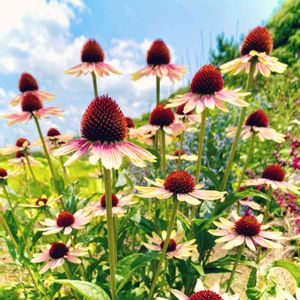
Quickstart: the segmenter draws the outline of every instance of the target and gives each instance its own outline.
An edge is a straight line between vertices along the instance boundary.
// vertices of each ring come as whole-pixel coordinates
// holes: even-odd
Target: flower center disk
[[[213,291],[207,290],[204,290],[197,292],[192,295],[187,299],[189,300],[223,300],[223,299],[220,295]]]
[[[32,112],[37,111],[43,107],[42,103],[39,97],[34,94],[35,93],[30,92],[26,94],[25,95],[22,99],[21,103],[21,107],[23,112]]]
[[[258,52],[264,52],[268,55],[272,50],[273,46],[273,42],[272,37],[268,29],[265,27],[258,26],[248,33],[246,37],[244,39],[241,46],[241,55],[245,55],[249,54],[250,51],[254,50]]]
[[[28,139],[24,138],[19,138],[16,142],[16,146],[19,147],[23,147],[24,143],[27,143],[28,146],[30,143]]]
[[[168,244],[167,251],[167,252],[171,252],[176,250],[177,246],[177,244],[175,240],[174,239],[170,239]],[[165,242],[166,241],[162,241],[160,245],[161,249],[163,249]]]
[[[0,168],[0,178],[3,178],[7,176],[8,174],[6,170],[2,168]]]
[[[150,115],[149,119],[149,123],[152,125],[161,126],[168,126],[172,124],[174,122],[175,118],[174,112],[169,108],[164,108],[166,107],[162,104],[158,104],[153,110]]]
[[[180,105],[176,108],[176,113],[179,115],[189,115],[193,113],[193,110],[189,111],[188,113],[184,113],[184,108],[186,104],[187,103],[184,103]]]
[[[83,62],[92,63],[96,63],[103,62],[105,57],[104,51],[97,41],[93,39],[89,39],[84,45],[82,49],[81,56],[82,63]]]
[[[284,180],[285,176],[285,172],[281,166],[277,164],[272,164],[265,168],[265,169],[262,174],[262,178],[265,178],[270,180],[282,182]]]
[[[235,223],[235,230],[239,235],[248,236],[253,236],[257,235],[260,231],[261,224],[260,224],[254,216],[250,215],[245,215],[247,216],[244,216]]]
[[[125,117],[127,124],[127,128],[134,128],[135,126],[134,121],[129,117]]]
[[[222,77],[220,72],[217,68],[217,67],[211,64],[207,64],[202,67],[194,76],[191,83],[190,88],[191,92],[204,95],[211,94],[218,92],[223,89],[224,85]]]
[[[261,110],[258,110],[249,115],[245,123],[248,126],[264,127],[268,127],[269,122],[268,119],[267,115]]]
[[[195,181],[193,177],[188,173],[184,171],[180,170],[181,171],[175,171],[169,174],[166,179],[164,183],[164,188],[169,191],[175,194],[185,194],[189,193],[193,191],[195,187]]]
[[[58,216],[56,221],[57,225],[57,226],[62,227],[67,227],[71,225],[75,222],[75,220],[74,215],[67,211],[62,211]]]
[[[174,152],[174,156],[181,156],[187,153],[186,152],[185,150],[177,150]]]
[[[127,124],[123,114],[120,108],[116,102],[111,98],[107,96],[102,96],[100,97],[96,97],[89,105],[85,111],[82,118],[81,123],[81,133],[82,137],[94,142],[96,141],[111,143],[122,141],[126,136],[127,130],[126,126]]]
[[[19,89],[22,93],[25,92],[30,91],[34,91],[38,90],[38,85],[36,80],[31,74],[27,73],[23,73],[20,77],[19,82]]]
[[[50,248],[49,253],[50,257],[54,259],[58,259],[64,257],[68,252],[68,247],[63,243],[53,243]]]
[[[48,138],[49,137],[53,137],[57,136],[61,134],[56,128],[50,128],[47,133]]]
[[[38,198],[35,203],[37,206],[45,206],[47,204],[48,200],[47,198]]]
[[[119,201],[118,197],[114,194],[112,194],[112,207],[113,207],[117,206]],[[103,208],[106,208],[106,203],[105,194],[103,195],[102,196],[100,200],[100,203]]]
[[[147,53],[147,63],[150,65],[154,65],[154,66],[158,65],[169,64],[170,62],[171,56],[170,51],[168,47],[163,40],[159,39],[158,39],[154,41],[150,47]]]
[[[17,151],[15,157],[16,155],[16,159],[17,158],[25,157],[25,155],[23,151]]]

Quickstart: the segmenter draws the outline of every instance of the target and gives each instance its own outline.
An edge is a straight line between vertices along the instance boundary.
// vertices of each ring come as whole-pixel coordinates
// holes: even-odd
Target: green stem
[[[183,130],[180,136],[179,152],[177,163],[177,171],[179,170],[181,158],[181,153],[183,146],[184,136],[184,132]]]
[[[239,248],[239,249],[236,260],[234,265],[229,279],[228,282],[226,290],[227,294],[230,290],[230,288],[234,278],[234,275],[235,273],[239,262],[245,246],[244,242]]]
[[[153,295],[156,285],[162,266],[163,262],[165,258],[170,239],[171,235],[171,233],[175,224],[177,211],[178,207],[178,201],[174,195],[173,207],[170,221],[168,226],[166,238],[164,241],[163,249],[162,250],[159,261],[154,274],[149,294],[148,295],[147,300],[151,300],[153,296]]]
[[[166,150],[165,137],[165,133],[162,128],[161,130],[160,128],[161,145],[161,165],[163,178],[167,177],[166,176]]]
[[[236,192],[240,190],[239,189],[242,183],[245,173],[250,162],[252,158],[253,152],[254,147],[255,135],[253,132],[251,137],[250,144],[248,151],[246,160],[243,167],[242,172],[238,181],[238,186],[237,184]]]
[[[110,282],[110,286],[111,296],[112,300],[116,300],[116,283],[115,278],[116,274],[115,249],[115,239],[114,226],[112,210],[112,196],[111,175],[111,171],[105,168],[102,169],[104,169],[105,191],[106,212],[107,222],[108,240],[109,256],[110,276],[109,278]]]
[[[64,161],[62,156],[59,157],[59,158],[62,168],[66,184],[68,185],[70,184],[70,180],[66,167],[64,165]]]
[[[39,188],[41,192],[41,188],[39,183],[36,178],[31,165],[28,155],[28,154],[25,150],[25,158],[29,169],[34,182],[35,182],[35,183]]]
[[[97,81],[97,80],[96,76],[94,72],[90,73],[92,74],[93,83],[94,95],[96,97],[98,96]]]
[[[227,164],[224,174],[224,176],[221,185],[221,191],[225,190],[232,165],[234,159],[235,153],[237,147],[245,117],[246,113],[247,107],[242,107],[240,114],[237,128],[233,143],[232,144]],[[246,92],[248,92],[251,90],[254,76],[255,65],[256,63],[255,62],[251,62],[246,87]]]
[[[64,264],[64,268],[66,275],[66,277],[70,280],[72,280],[72,275],[69,267],[66,261]],[[76,293],[78,292],[72,290],[71,292],[75,297],[78,300],[80,300],[80,296]]]
[[[205,133],[205,124],[206,118],[207,112],[206,114],[206,109],[204,109],[201,115],[200,131],[199,136],[198,144],[197,159],[196,171],[195,180],[197,185],[199,183],[201,167],[201,163],[203,152],[203,148]]]
[[[158,105],[160,101],[160,77],[158,76],[156,76],[156,105]]]

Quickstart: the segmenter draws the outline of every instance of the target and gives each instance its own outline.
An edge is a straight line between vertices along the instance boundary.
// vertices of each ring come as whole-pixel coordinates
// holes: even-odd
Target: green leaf
[[[147,253],[136,253],[128,256],[119,261],[117,265],[117,275],[121,277],[122,279],[118,287],[117,291],[119,292],[127,282],[132,276],[137,269],[149,262],[159,257],[159,253],[157,252],[151,252]]]
[[[54,280],[54,282],[68,286],[83,296],[88,300],[110,300],[110,298],[107,294],[102,288],[95,284],[90,282],[85,281],[73,280]]]
[[[300,267],[293,263],[289,261],[285,260],[277,260],[272,263],[272,267],[279,267],[284,268],[291,273],[291,274],[295,279],[297,283],[297,286],[300,287]]]

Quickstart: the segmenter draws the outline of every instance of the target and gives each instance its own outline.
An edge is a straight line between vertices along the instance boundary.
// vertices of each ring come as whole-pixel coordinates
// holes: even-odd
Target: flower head
[[[270,187],[274,190],[280,190],[284,192],[291,192],[296,194],[300,194],[300,188],[290,183],[284,181],[285,177],[285,173],[283,168],[280,165],[276,164],[271,164],[266,167],[262,173],[261,178],[251,179],[246,180],[244,184],[246,186],[255,186],[266,185]]]
[[[40,163],[38,160],[31,156],[29,150],[17,150],[19,151],[15,152],[15,158],[13,158],[9,160],[8,161],[9,164],[13,165],[15,164],[21,166],[25,164],[26,165],[28,164],[28,160],[31,166],[36,165],[40,165]]]
[[[33,143],[31,144],[29,140],[26,138],[21,137],[16,140],[15,145],[8,145],[4,148],[1,148],[0,150],[0,154],[6,155],[14,153],[21,151],[21,152],[28,151],[30,147],[34,147],[37,146],[37,143]]]
[[[197,245],[195,244],[195,240],[191,240],[186,242],[181,242],[185,234],[184,232],[177,233],[176,231],[172,231],[169,243],[167,249],[167,258],[171,258],[175,257],[179,259],[185,259],[189,257],[195,257],[197,254]],[[147,236],[148,242],[143,244],[147,249],[154,251],[162,251],[165,241],[167,233],[166,231],[162,231],[162,237],[158,236],[154,231],[151,236]]]
[[[196,113],[201,113],[205,108],[214,109],[215,106],[224,111],[228,111],[223,102],[227,102],[239,106],[247,106],[247,103],[240,98],[244,97],[250,93],[241,93],[239,89],[233,90],[231,91],[224,89],[224,85],[222,77],[220,72],[215,66],[211,64],[207,64],[202,67],[194,76],[191,82],[190,87],[190,92],[182,95],[177,96],[175,99],[171,99],[167,106],[168,107],[176,107],[180,106],[184,104],[183,113],[186,114],[196,109]]]
[[[92,154],[89,159],[90,163],[94,164],[98,161],[101,160],[105,168],[110,169],[118,169],[121,165],[123,156],[126,156],[134,164],[141,167],[145,166],[145,160],[154,161],[155,157],[147,151],[131,143],[124,140],[127,134],[127,122],[117,102],[108,96],[102,96],[100,97],[96,97],[88,106],[83,115],[81,122],[81,138],[68,142],[54,152],[54,155],[65,155],[72,152],[75,152],[71,158],[65,163],[66,165],[79,158],[90,150]]]
[[[87,255],[87,249],[83,248],[81,244],[76,245],[75,247],[71,247],[70,242],[66,244],[62,242],[54,242],[45,249],[42,253],[34,254],[34,258],[30,262],[37,263],[46,262],[46,265],[41,269],[41,273],[45,272],[50,268],[52,270],[63,265],[66,258],[69,262],[77,264],[81,263],[81,261],[78,257]]]
[[[151,45],[147,52],[147,65],[136,73],[132,74],[132,79],[137,80],[145,76],[157,76],[161,78],[168,77],[171,81],[180,80],[181,76],[187,73],[187,70],[185,66],[176,65],[170,63],[171,59],[171,55],[170,51],[168,47],[163,40],[157,38]]]
[[[152,125],[160,126],[161,127],[165,126],[169,126],[174,122],[175,118],[174,112],[169,108],[166,108],[164,104],[158,104],[153,110],[150,115],[149,119],[149,123]]]
[[[145,178],[147,182],[154,187],[145,187],[139,186],[135,188],[142,193],[139,195],[144,198],[150,198],[167,199],[175,195],[179,201],[184,201],[188,203],[193,205],[197,205],[201,203],[201,200],[214,200],[221,199],[225,196],[225,192],[220,192],[213,190],[200,190],[204,185],[196,185],[194,178],[188,173],[184,171],[181,170],[170,173],[165,180],[157,179],[153,181],[147,178]]]
[[[127,125],[128,130],[130,128],[135,128],[135,124],[132,118],[128,117],[125,117]]]
[[[259,109],[249,115],[246,121],[244,126],[242,127],[241,136],[242,139],[246,139],[254,134],[258,136],[261,141],[268,140],[272,140],[278,143],[281,143],[285,141],[285,135],[277,132],[273,128],[268,127],[269,123],[268,117],[264,111]],[[236,133],[237,127],[232,127],[227,129],[226,130],[228,137],[234,137]]]
[[[46,235],[54,234],[62,231],[67,235],[71,233],[73,228],[74,229],[79,230],[83,228],[84,226],[90,222],[91,218],[90,214],[86,211],[82,210],[78,210],[75,214],[70,213],[72,212],[67,211],[63,211],[58,214],[57,215],[55,220],[50,219],[46,218],[44,221],[40,222],[43,225],[47,227],[43,228],[40,228],[40,231],[43,231],[43,234]]]
[[[184,150],[176,150],[173,155],[166,155],[166,158],[170,160],[178,160],[180,157],[180,160],[193,161],[197,161],[197,155],[191,154],[186,154],[188,153]]]
[[[85,42],[81,51],[81,59],[82,63],[65,71],[66,75],[67,74],[78,76],[83,75],[90,73],[94,73],[98,77],[108,76],[113,73],[114,74],[120,74],[120,72],[111,65],[104,62],[105,58],[105,54],[103,49],[97,41],[93,39],[90,39]]]
[[[286,69],[287,66],[284,64],[279,62],[277,58],[270,56],[273,46],[273,42],[272,37],[268,29],[265,27],[258,26],[249,32],[243,41],[240,50],[241,56],[238,58],[224,64],[221,67],[222,72],[227,73],[231,73],[235,75],[239,73],[244,70],[249,73],[251,63],[255,63],[254,76],[255,76],[260,72],[264,76],[269,76],[273,72],[283,73]]]
[[[8,170],[4,168],[0,168],[0,184],[5,184],[7,183],[7,179],[10,177],[17,175],[18,171],[17,170],[13,171]]]
[[[221,237],[216,240],[217,243],[221,243],[225,242],[223,249],[231,249],[235,247],[239,246],[245,243],[250,250],[256,251],[256,247],[255,244],[257,244],[267,248],[279,248],[282,246],[270,240],[279,240],[281,237],[281,232],[265,231],[270,225],[263,225],[263,214],[256,217],[252,215],[246,215],[240,218],[234,211],[233,213],[234,223],[228,220],[220,217],[219,221],[215,221],[214,223],[219,229],[213,230],[209,230],[210,234]]]

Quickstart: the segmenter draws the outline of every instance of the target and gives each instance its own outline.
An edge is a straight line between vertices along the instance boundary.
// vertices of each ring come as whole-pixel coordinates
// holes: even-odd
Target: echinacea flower
[[[226,293],[220,293],[220,286],[219,284],[215,284],[210,288],[205,288],[201,280],[202,279],[198,279],[192,295],[188,296],[183,293],[180,291],[175,289],[171,289],[171,293],[179,300],[237,300],[240,298],[238,294],[232,295],[230,295]],[[165,298],[157,298],[162,300]]]
[[[213,200],[222,199],[226,193],[213,190],[202,190],[203,185],[196,185],[193,177],[188,173],[184,171],[180,170],[171,173],[167,176],[165,180],[160,179],[156,179],[155,181],[145,178],[147,182],[154,187],[145,187],[139,186],[135,188],[141,192],[140,197],[145,198],[150,198],[167,199],[175,195],[179,201],[183,201],[188,203],[192,205],[197,205],[201,203],[200,199],[201,200]]]
[[[52,208],[53,210],[53,205],[51,205],[61,198],[59,197],[52,196],[48,197],[46,195],[42,195],[41,197],[30,199],[27,201],[30,203],[26,204],[20,204],[20,206],[27,208],[37,209]]]
[[[43,231],[43,235],[48,235],[57,233],[63,231],[63,233],[67,235],[71,233],[73,229],[79,230],[81,229],[87,224],[91,221],[91,217],[88,212],[81,209],[82,210],[79,210],[74,214],[68,211],[63,211],[58,214],[57,215],[55,220],[54,220],[47,218],[43,221],[39,223],[47,227],[43,228],[41,228],[38,230]]]
[[[81,122],[81,138],[68,142],[53,153],[58,156],[65,155],[72,152],[76,152],[66,161],[65,166],[78,159],[87,152],[92,151],[89,160],[91,164],[96,164],[100,159],[105,169],[118,169],[121,165],[123,156],[125,156],[134,164],[140,167],[145,167],[145,160],[153,162],[156,158],[151,153],[136,145],[125,140],[127,132],[126,121],[122,112],[116,101],[107,96],[95,97],[84,113]]]
[[[244,93],[240,92],[240,89],[230,90],[225,89],[223,80],[220,72],[217,67],[211,64],[207,64],[202,67],[194,76],[191,82],[190,87],[190,92],[178,96],[173,99],[170,99],[166,107],[177,107],[183,104],[185,104],[182,112],[186,114],[195,109],[198,114],[205,110],[205,108],[214,109],[215,106],[223,111],[228,111],[223,102],[227,102],[234,105],[241,106],[248,106],[247,102],[243,101],[241,98],[250,94],[245,92]]]
[[[176,65],[170,63],[171,59],[171,55],[170,51],[168,47],[163,40],[157,38],[152,44],[149,49],[147,53],[147,65],[136,73],[132,74],[132,80],[137,80],[143,77],[148,76],[157,76],[160,78],[167,77],[173,82],[176,80],[180,80],[183,75],[187,74],[187,70],[186,66]]]
[[[17,164],[15,165],[22,166],[23,164],[27,165],[29,160],[30,165],[40,165],[40,162],[33,157],[31,155],[27,150],[26,153],[26,157],[24,151],[17,151],[15,155],[15,156],[16,157],[9,160],[8,159],[8,163],[12,165]],[[28,159],[28,161],[26,160]],[[26,158],[27,156],[27,159]]]
[[[201,115],[197,114],[194,113],[194,110],[192,110],[188,112],[185,113],[184,110],[186,103],[186,102],[182,104],[178,106],[177,105],[175,116],[176,119],[181,120],[185,122],[196,123],[200,123],[201,121]]]
[[[166,159],[171,160],[178,160],[180,156],[180,160],[193,161],[197,161],[197,155],[191,154],[187,154],[185,150],[176,150],[173,155],[166,155]]]
[[[8,178],[13,176],[17,175],[18,171],[16,170],[12,171],[2,168],[0,168],[0,184],[6,184]]]
[[[45,140],[50,142],[54,145],[59,145],[63,144],[72,139],[72,136],[68,134],[63,134],[58,130],[55,128],[50,128],[47,133],[47,136],[43,138],[45,139]]]
[[[41,100],[36,94],[32,92],[29,92],[21,98],[21,106],[22,112],[7,115],[3,116],[3,118],[9,121],[7,125],[12,125],[18,123],[27,123],[33,116],[33,115],[38,118],[46,117],[49,115],[54,115],[61,116],[62,114],[62,110],[61,110],[56,107],[50,107],[44,108]]]
[[[285,177],[285,172],[281,166],[277,164],[271,164],[265,168],[262,174],[261,178],[249,179],[244,182],[243,185],[248,186],[253,186],[266,185],[270,187],[274,190],[280,190],[284,192],[289,192],[289,191],[293,193],[298,194],[300,193],[300,189],[297,186],[290,183],[284,181]]]
[[[129,195],[125,196],[120,193],[116,194],[112,194],[112,214],[115,215],[121,216],[125,214],[127,210],[126,207],[134,204],[136,202],[132,199],[134,195]],[[105,216],[106,214],[106,203],[105,194],[101,196],[100,200],[93,204],[91,208],[92,210],[91,212],[96,216]]]
[[[36,143],[31,144],[29,140],[25,138],[20,138],[16,141],[15,145],[8,145],[7,147],[3,148],[0,149],[0,154],[6,155],[19,152],[20,151],[26,151],[31,147],[35,147],[39,145]]]
[[[239,200],[239,202],[240,204],[248,207],[254,210],[258,211],[262,210],[262,206],[259,204],[252,200]]]
[[[22,73],[19,80],[19,89],[21,93],[21,94],[10,100],[10,105],[15,106],[21,103],[23,97],[29,92],[35,94],[41,101],[54,99],[54,95],[46,92],[40,91],[36,80],[31,74],[27,73]]]
[[[167,258],[172,258],[174,257],[180,259],[185,259],[189,257],[195,257],[197,254],[197,246],[195,243],[195,239],[185,242],[181,242],[185,234],[184,232],[177,233],[174,229],[171,233],[170,240],[167,249]],[[167,235],[167,231],[162,231],[162,238],[153,231],[152,236],[146,236],[148,242],[142,244],[148,249],[154,251],[162,251],[165,241]]]
[[[281,143],[285,141],[285,135],[277,132],[273,129],[269,127],[268,128],[269,122],[267,115],[260,109],[250,114],[247,119],[244,126],[242,126],[241,137],[242,139],[246,139],[253,135],[254,134],[258,136],[261,141],[268,140],[272,140],[278,143]],[[227,136],[230,137],[234,137],[236,133],[237,129],[237,127],[231,127],[226,130],[227,132]]]
[[[286,69],[288,65],[279,62],[277,58],[270,56],[273,46],[273,42],[272,37],[268,29],[265,27],[258,26],[249,32],[243,41],[241,47],[240,52],[241,56],[231,61],[224,64],[220,67],[223,73],[230,73],[234,75],[239,73],[244,70],[249,74],[250,66],[251,62],[255,62],[254,77],[260,72],[264,76],[268,77],[272,72],[283,73]]]
[[[277,240],[281,239],[281,232],[265,231],[270,226],[262,224],[263,220],[263,216],[262,214],[257,217],[250,215],[246,215],[242,217],[238,216],[234,211],[232,214],[234,219],[234,223],[224,218],[220,218],[219,221],[212,222],[220,229],[213,229],[208,231],[213,235],[221,238],[216,239],[215,243],[225,243],[222,248],[225,249],[231,249],[239,246],[245,243],[250,250],[256,251],[256,244],[260,245],[267,248],[281,248],[281,245],[270,240]]]
[[[46,265],[41,269],[40,273],[45,273],[48,269],[52,270],[63,265],[66,259],[67,260],[72,263],[79,264],[82,262],[78,257],[87,255],[87,249],[83,248],[81,244],[75,245],[77,246],[72,247],[70,241],[66,244],[62,242],[55,242],[50,245],[47,245],[47,247],[42,253],[34,254],[34,258],[30,262],[37,263],[46,262]]]
[[[127,125],[127,128],[130,129],[131,128],[135,128],[135,124],[132,118],[129,117],[125,117]]]
[[[85,75],[89,73],[93,73],[97,76],[101,77],[108,76],[113,73],[114,74],[121,74],[119,71],[109,64],[104,62],[105,58],[105,54],[104,51],[97,41],[93,39],[88,39],[85,43],[81,51],[81,59],[82,63],[71,68],[65,71],[66,74],[74,75],[76,76]]]

